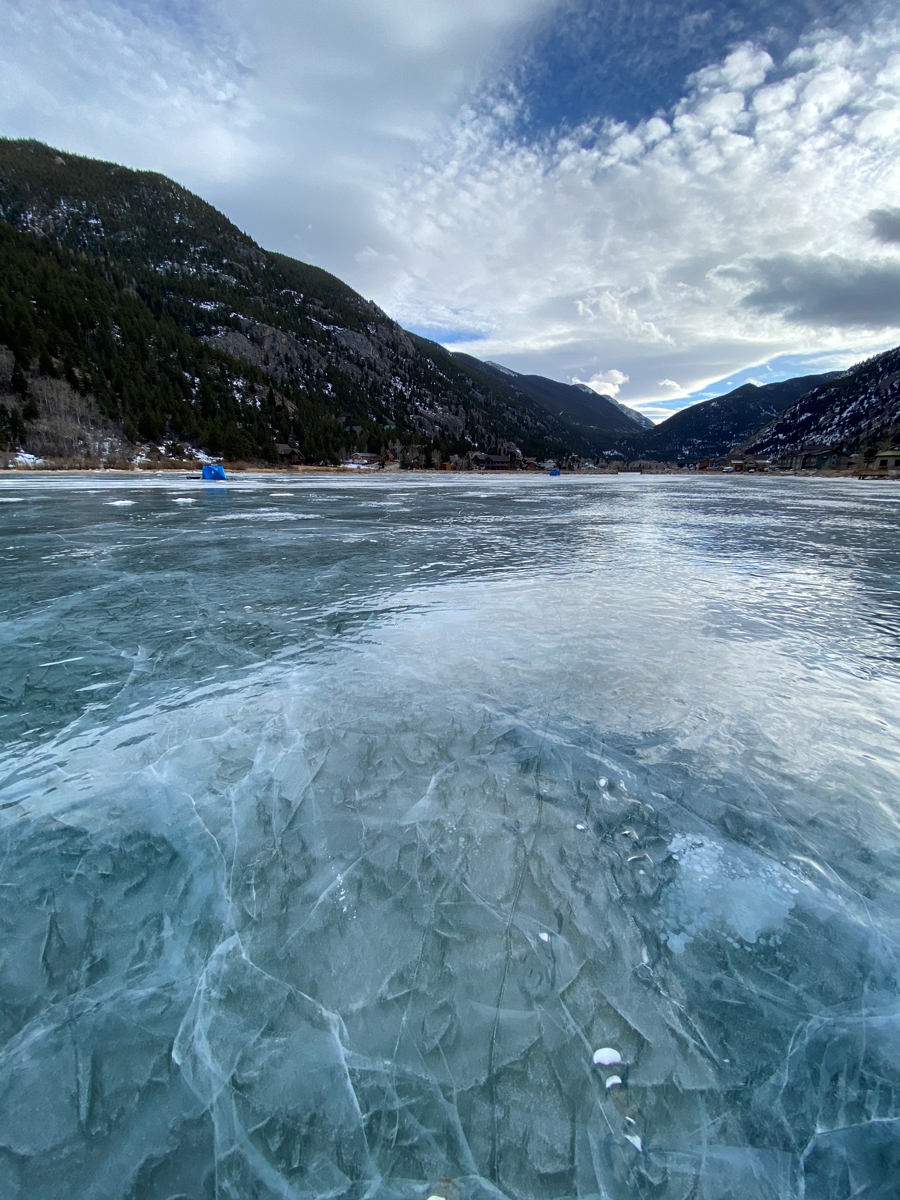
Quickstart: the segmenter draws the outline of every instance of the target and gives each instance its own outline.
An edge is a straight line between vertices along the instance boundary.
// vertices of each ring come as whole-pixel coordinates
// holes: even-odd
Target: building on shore
[[[513,452],[498,455],[477,452],[471,456],[472,464],[476,470],[493,471],[509,471],[522,469],[523,461],[520,456]]]
[[[900,475],[900,448],[892,448],[878,451],[869,459],[867,455],[862,458],[860,469],[861,474],[892,477]]]
[[[784,458],[781,463],[786,469],[795,470],[848,470],[851,465],[851,456],[839,447],[820,445],[813,445],[800,449]]]
[[[305,463],[305,457],[297,448],[284,443],[276,443],[275,449],[281,463],[289,465],[301,465]]]

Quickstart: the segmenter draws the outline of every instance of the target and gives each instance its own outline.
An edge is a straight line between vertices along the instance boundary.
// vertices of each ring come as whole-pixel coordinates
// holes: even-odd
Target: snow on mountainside
[[[619,439],[640,433],[640,424],[635,422],[633,413],[609,398],[581,385],[567,384],[538,375],[525,375],[493,362],[483,362],[463,353],[454,353],[454,359],[489,372],[499,381],[503,381],[524,397],[540,405],[547,413],[568,424],[576,438],[581,438],[594,454],[613,447]]]
[[[675,413],[660,424],[630,440],[622,449],[631,457],[663,461],[696,461],[702,458],[724,456],[734,447],[753,435],[803,394],[833,378],[833,374],[800,377],[762,386],[747,383],[722,396],[694,404]]]
[[[742,448],[747,453],[780,458],[802,449],[817,447],[850,453],[894,445],[900,440],[900,346],[860,363],[849,371],[811,390],[782,412],[763,429],[745,442]]]
[[[648,430],[654,428],[654,422],[642,414],[610,395],[603,393],[597,393],[586,384],[577,383],[572,386],[595,395],[600,395],[638,425],[640,429]]]
[[[484,366],[491,368],[512,379],[519,378],[519,373],[513,370],[491,360],[484,360]]]

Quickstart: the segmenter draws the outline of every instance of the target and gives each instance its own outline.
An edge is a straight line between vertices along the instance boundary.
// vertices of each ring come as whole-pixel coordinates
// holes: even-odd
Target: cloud
[[[639,120],[612,120],[604,110],[553,128],[532,119],[541,103],[529,38],[535,20],[559,32],[567,15],[589,12],[576,0],[292,0],[0,0],[0,131],[170,174],[210,200],[263,244],[329,268],[407,324],[475,353],[562,379],[603,379],[613,361],[624,381],[605,381],[633,405],[660,403],[658,380],[682,380],[682,395],[783,354],[860,356],[886,344],[892,250],[900,225],[900,22],[894,17],[848,33],[820,28],[784,56],[813,15],[825,22],[842,8],[840,0],[749,0],[739,24],[717,27],[721,1],[684,4],[677,37],[697,40],[677,61],[694,64],[718,54],[680,84],[670,71],[663,106]],[[603,8],[649,80],[666,47],[635,27],[651,29],[659,0]],[[592,66],[585,48],[582,100],[591,96]],[[853,266],[843,283],[831,269],[839,259]],[[748,40],[722,52],[735,35]]]
[[[617,396],[623,385],[629,381],[628,375],[616,369],[612,369],[607,371],[595,373],[588,380],[581,380],[573,377],[573,383],[580,384],[589,387],[599,394],[613,397]]]
[[[805,258],[794,255],[781,255],[774,258],[755,262],[752,269],[757,281],[742,301],[745,306],[763,313],[779,313],[785,320],[804,325],[845,328],[884,329],[900,329],[900,263],[864,264],[836,256]]]
[[[674,380],[666,378],[658,381],[658,387],[670,388],[680,392],[683,391],[682,386]]]
[[[680,100],[669,110],[633,124],[600,120],[529,143],[515,137],[516,107],[526,100],[498,85],[487,101],[464,109],[419,165],[381,194],[382,222],[405,247],[393,271],[378,280],[378,296],[402,319],[447,326],[450,308],[487,335],[471,352],[559,378],[589,378],[611,360],[630,378],[621,395],[630,403],[658,403],[658,380],[681,380],[685,394],[778,355],[844,352],[860,356],[889,345],[890,301],[878,291],[890,285],[890,270],[870,237],[872,209],[889,209],[900,191],[900,136],[893,121],[900,112],[900,24],[894,21],[852,37],[824,30],[807,39],[777,67],[764,47],[747,43],[691,77]],[[817,312],[811,300],[784,298],[761,264],[781,262],[793,254],[830,289]],[[829,263],[834,257],[856,265],[843,293]],[[758,264],[758,278],[746,274],[749,261]]]
[[[218,21],[181,23],[179,7],[141,12],[107,2],[0,0],[4,37],[0,75],[0,115],[6,136],[37,136],[83,152],[109,156],[132,165],[191,172],[209,179],[244,173],[257,166],[262,156],[253,134],[262,117],[246,96],[250,70],[242,59],[239,41]]]
[[[33,136],[62,148],[167,173],[213,202],[265,245],[319,261],[346,277],[367,245],[388,259],[395,248],[376,218],[372,198],[386,173],[418,152],[501,60],[525,23],[551,0],[295,0],[164,0],[0,0],[0,132],[7,136]]]
[[[900,209],[895,208],[891,209],[880,209],[872,210],[868,215],[873,227],[873,235],[878,241],[888,244],[900,244]]]
[[[756,0],[563,0],[535,33],[530,52],[524,56],[514,72],[515,83],[528,100],[525,126],[531,130],[574,125],[594,119],[599,113],[632,123],[674,105],[683,95],[687,76],[723,58],[736,43],[763,43],[776,61],[781,61],[811,28],[840,28],[849,33],[871,23],[877,13],[889,7],[882,0]]]

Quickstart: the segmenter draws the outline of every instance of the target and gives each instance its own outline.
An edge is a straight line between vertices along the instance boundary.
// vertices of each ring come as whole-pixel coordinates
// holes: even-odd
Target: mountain
[[[334,462],[349,449],[418,448],[420,460],[474,449],[558,456],[582,447],[584,440],[537,401],[473,360],[462,361],[436,344],[408,333],[340,280],[316,267],[264,250],[209,204],[163,176],[62,153],[37,142],[0,139],[0,440],[64,456],[99,452],[119,439],[190,444],[230,458],[276,459],[278,443],[290,445],[312,461]]]
[[[806,392],[836,377],[837,372],[799,377],[776,383],[759,386],[748,383],[720,397],[700,402],[678,411],[645,434],[622,443],[621,448],[628,457],[667,461],[695,461],[701,458],[722,456],[755,433]]]
[[[653,421],[636,410],[628,406],[611,396],[606,396],[605,398],[633,421],[641,428],[647,430],[655,428]],[[585,391],[593,392],[593,390],[586,385],[580,384],[573,385]]]
[[[777,458],[787,457],[799,450],[817,447],[850,454],[875,450],[900,444],[900,346],[873,357],[811,389],[743,444],[744,452]]]
[[[564,384],[538,375],[524,375],[499,364],[488,361],[484,362],[458,352],[454,357],[458,360],[490,372],[495,378],[512,386],[518,393],[541,406],[546,412],[565,422],[589,444],[593,453],[609,448],[617,438],[635,433],[642,427],[643,419],[637,414],[632,415],[621,405],[583,385]]]

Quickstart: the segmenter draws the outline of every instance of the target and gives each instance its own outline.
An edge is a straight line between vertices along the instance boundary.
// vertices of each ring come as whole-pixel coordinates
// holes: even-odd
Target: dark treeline
[[[11,350],[15,361],[8,386],[24,400],[20,413],[7,410],[7,440],[21,434],[23,422],[38,415],[27,403],[28,379],[33,373],[65,379],[79,394],[93,397],[102,415],[122,422],[124,436],[132,442],[172,439],[197,445],[230,458],[257,457],[274,462],[276,441],[294,444],[308,457],[330,460],[336,455],[342,435],[339,426],[305,395],[293,395],[289,400],[275,390],[264,372],[208,347],[181,327],[164,305],[157,312],[115,263],[65,249],[53,240],[20,233],[0,221],[0,341]]]

